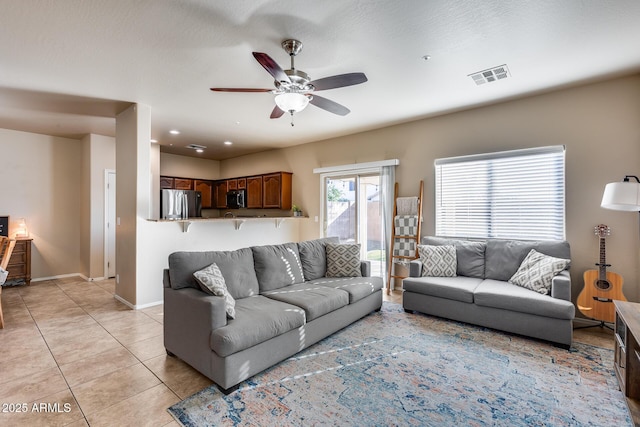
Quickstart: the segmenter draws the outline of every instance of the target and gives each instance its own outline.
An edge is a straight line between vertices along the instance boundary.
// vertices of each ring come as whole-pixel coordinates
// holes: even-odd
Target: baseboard
[[[88,277],[81,273],[70,273],[68,274],[58,275],[46,277],[32,278],[30,282],[37,282],[49,280],[62,279],[72,277],[79,277],[86,281],[90,282],[95,281],[99,281],[108,280],[104,277]]]
[[[134,310],[139,310],[159,305],[163,304],[163,301],[159,301],[146,304],[138,305],[131,304],[131,303],[116,294],[114,298],[121,302],[130,308]]]

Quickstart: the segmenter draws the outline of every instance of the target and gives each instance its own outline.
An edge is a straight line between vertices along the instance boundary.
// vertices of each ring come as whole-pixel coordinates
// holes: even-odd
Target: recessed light
[[[180,131],[175,129],[171,130],[168,132],[171,134],[176,135],[180,134]]]
[[[431,59],[431,55],[430,55],[426,54],[428,55],[424,55],[420,58],[426,61],[430,60]]]
[[[198,153],[202,153],[205,151],[202,149],[196,149],[195,151]]]
[[[229,141],[224,141],[224,145],[230,146],[228,145],[233,145],[233,142]]]
[[[151,139],[150,142],[152,143],[156,143],[159,141],[156,139]]]

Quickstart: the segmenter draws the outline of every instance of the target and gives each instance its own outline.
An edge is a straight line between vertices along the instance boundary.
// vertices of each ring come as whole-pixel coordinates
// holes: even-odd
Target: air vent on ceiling
[[[479,85],[505,79],[510,76],[509,70],[506,64],[498,66],[485,70],[473,73],[469,75],[477,85]]]
[[[197,150],[203,150],[207,148],[208,147],[200,145],[194,144],[190,144],[185,147],[187,148]]]

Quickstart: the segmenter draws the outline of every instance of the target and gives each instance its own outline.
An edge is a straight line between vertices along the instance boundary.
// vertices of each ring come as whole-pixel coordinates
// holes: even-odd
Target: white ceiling
[[[114,115],[131,103],[148,104],[152,109],[152,136],[158,140],[163,151],[196,155],[182,146],[195,143],[209,147],[202,157],[220,159],[339,136],[580,83],[640,71],[640,0],[457,0],[320,0],[224,0],[0,0],[0,127],[70,137],[91,133],[115,135]],[[364,72],[370,81],[360,85],[324,91],[321,95],[347,106],[352,112],[343,118],[312,106],[295,115],[295,127],[291,127],[288,115],[276,120],[268,119],[274,103],[270,93],[213,93],[209,87],[273,88],[273,78],[252,58],[251,51],[266,52],[284,68],[289,68],[289,58],[279,45],[284,38],[297,38],[305,45],[295,64],[314,79],[350,72]],[[468,74],[507,63],[512,77],[477,87]],[[167,132],[174,128],[182,132],[176,137]],[[227,139],[235,143],[230,147],[221,144]]]

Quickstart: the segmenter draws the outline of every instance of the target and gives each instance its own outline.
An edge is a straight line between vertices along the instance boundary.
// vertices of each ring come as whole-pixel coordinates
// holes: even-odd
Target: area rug
[[[225,396],[213,385],[167,409],[183,426],[312,426],[316,425],[361,426],[415,425],[420,426],[627,426],[632,425],[613,371],[613,351],[575,342],[569,352],[548,343],[425,315],[405,313],[400,305],[385,302],[381,311],[370,315],[270,369],[242,383],[237,391]]]

